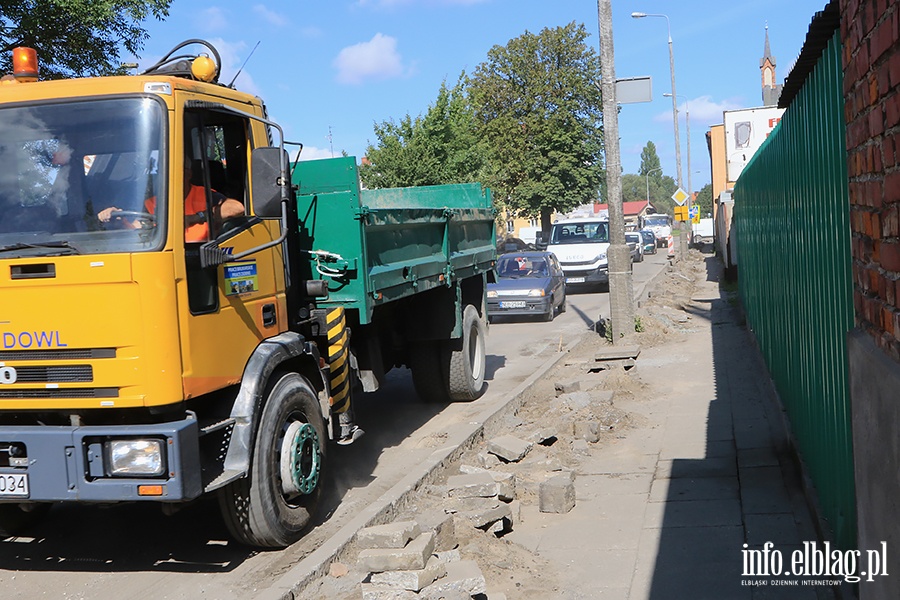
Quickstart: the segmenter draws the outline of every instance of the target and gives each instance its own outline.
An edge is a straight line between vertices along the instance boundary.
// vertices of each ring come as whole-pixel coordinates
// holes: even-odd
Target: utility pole
[[[630,252],[625,241],[621,178],[621,163],[618,126],[618,109],[615,92],[616,82],[614,59],[611,0],[598,0],[598,15],[600,56],[602,105],[606,159],[606,175],[609,211],[610,243],[608,254],[612,341],[616,344],[632,336],[634,331],[633,287],[630,264]]]

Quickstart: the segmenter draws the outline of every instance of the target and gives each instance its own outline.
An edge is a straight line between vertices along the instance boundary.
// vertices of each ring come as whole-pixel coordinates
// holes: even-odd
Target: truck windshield
[[[644,226],[648,227],[661,226],[669,226],[671,218],[667,215],[660,215],[656,216],[644,216]]]
[[[609,223],[606,221],[597,221],[595,222],[563,223],[557,223],[553,224],[551,232],[550,244],[609,243]]]
[[[135,97],[0,108],[0,257],[147,251],[160,247],[164,240],[165,190],[159,162],[164,153],[164,127],[166,111],[160,101],[149,97]]]

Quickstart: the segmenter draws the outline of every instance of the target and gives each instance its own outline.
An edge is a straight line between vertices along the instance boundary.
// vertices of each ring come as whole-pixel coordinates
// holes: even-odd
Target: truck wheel
[[[21,535],[27,533],[44,518],[52,505],[48,503],[2,503],[0,507],[0,538]]]
[[[411,348],[410,359],[410,365],[414,386],[420,400],[436,403],[447,403],[451,401],[447,384],[448,370],[448,358],[442,343],[435,341],[417,343]]]
[[[297,373],[286,373],[275,377],[269,387],[259,424],[248,476],[225,487],[219,497],[222,514],[230,532],[240,542],[251,546],[277,548],[286,547],[299,539],[314,514],[321,495],[327,435],[315,391],[306,379]]]
[[[449,366],[448,389],[451,400],[473,400],[479,398],[484,391],[485,361],[485,343],[486,331],[485,326],[476,308],[472,305],[467,305],[463,313],[462,328],[462,336],[460,340],[452,340]]]

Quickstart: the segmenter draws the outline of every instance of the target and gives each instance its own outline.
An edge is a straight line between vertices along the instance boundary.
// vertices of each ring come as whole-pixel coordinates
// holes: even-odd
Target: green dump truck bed
[[[368,190],[360,188],[357,165],[354,157],[297,162],[291,179],[298,188],[298,211],[302,245],[312,253],[310,259],[313,277],[328,280],[329,298],[318,303],[358,310],[360,323],[368,323],[376,306],[439,287],[450,287],[465,278],[492,270],[495,260],[495,229],[490,193],[478,184],[461,184]]]

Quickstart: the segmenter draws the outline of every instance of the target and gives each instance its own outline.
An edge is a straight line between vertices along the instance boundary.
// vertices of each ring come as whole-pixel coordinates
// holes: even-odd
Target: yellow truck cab
[[[238,542],[265,547],[285,546],[299,538],[318,502],[327,446],[337,430],[335,391],[366,375],[349,367],[362,363],[408,364],[405,347],[366,339],[365,331],[381,310],[379,292],[366,291],[369,310],[344,312],[352,300],[328,303],[329,287],[342,290],[341,279],[368,278],[356,256],[335,272],[314,268],[330,256],[303,246],[313,225],[298,220],[296,192],[279,126],[267,119],[261,99],[218,84],[218,54],[204,42],[212,57],[175,55],[183,44],[141,75],[36,82],[27,57],[16,61],[18,80],[0,81],[0,535],[24,532],[54,503],[155,501],[169,506],[216,492],[226,523]],[[463,282],[445,267],[435,285],[448,291],[450,316],[432,363],[418,371],[419,379],[449,377],[450,343],[465,346],[469,368],[484,355],[468,338],[484,334],[474,308],[494,258],[482,256]],[[349,347],[348,326],[361,330],[354,341],[378,349],[374,357]],[[430,289],[425,276],[391,285],[412,285],[411,293]],[[467,397],[480,396],[480,381],[475,373]],[[349,188],[360,206],[356,171]],[[347,225],[354,232],[362,226],[358,216]],[[381,364],[366,371],[381,376]]]

